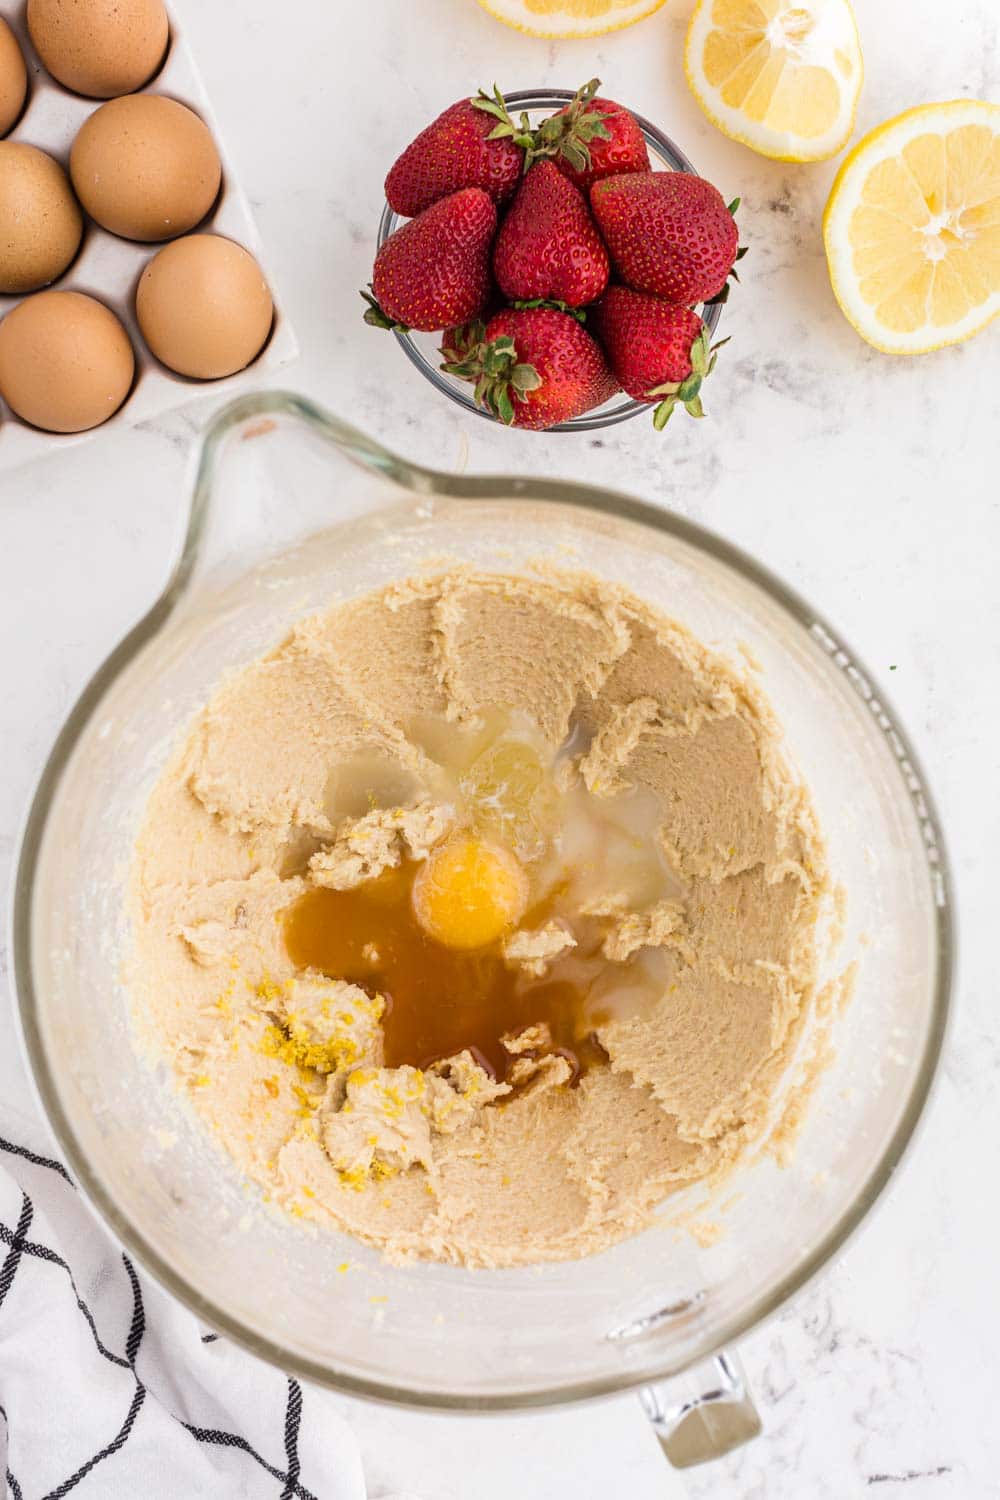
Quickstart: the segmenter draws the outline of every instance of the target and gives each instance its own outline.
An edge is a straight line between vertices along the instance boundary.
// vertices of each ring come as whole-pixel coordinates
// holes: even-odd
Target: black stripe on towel
[[[133,1267],[127,1255],[123,1254],[122,1259],[132,1287],[133,1295],[133,1312],[126,1344],[126,1368],[130,1369],[136,1384],[136,1389],[124,1421],[115,1438],[103,1449],[48,1495],[44,1500],[60,1500],[101,1462],[121,1449],[127,1440],[146,1395],[145,1388],[135,1372],[135,1361],[145,1329],[145,1314],[141,1288]]]
[[[126,1343],[126,1356],[129,1366],[134,1370],[136,1360],[140,1344],[145,1331],[146,1322],[142,1292],[138,1277],[128,1256],[123,1253],[122,1260],[132,1288],[133,1296],[133,1315]]]
[[[23,1500],[23,1494],[19,1484],[9,1467],[7,1467],[5,1473],[6,1483],[10,1492],[10,1500]],[[7,1416],[6,1411],[2,1405],[0,1405],[0,1418],[3,1419],[5,1426],[7,1426]]]
[[[22,1206],[17,1226],[9,1242],[10,1246],[8,1253],[0,1270],[0,1306],[2,1306],[12,1283],[26,1243],[25,1237],[30,1227],[33,1215],[32,1202],[26,1193],[22,1193]]]
[[[249,1455],[267,1472],[273,1477],[286,1483],[286,1493],[295,1500],[317,1500],[317,1497],[298,1480],[290,1481],[287,1475],[267,1462],[247,1441],[240,1436],[218,1430],[201,1428],[189,1423],[184,1423],[185,1428],[199,1442],[235,1448]]]
[[[144,1386],[138,1384],[124,1421],[119,1431],[111,1442],[60,1485],[45,1496],[43,1500],[60,1500],[105,1459],[118,1451],[123,1447],[129,1436],[146,1394]]]
[[[76,1186],[63,1164],[59,1161],[36,1154],[27,1148],[8,1141],[0,1136],[0,1151],[4,1151],[22,1158],[35,1165],[42,1166],[54,1171],[59,1175],[71,1186]]]
[[[48,1246],[25,1240],[20,1247],[22,1253],[58,1266],[65,1271],[70,1281],[78,1308],[84,1316],[91,1330],[98,1352],[110,1362],[122,1368],[129,1368],[128,1360],[114,1353],[105,1346],[99,1335],[95,1321],[90,1309],[79,1294],[72,1272],[67,1262]],[[6,1224],[0,1222],[0,1240],[12,1246],[15,1236]]]
[[[285,1487],[279,1500],[293,1500],[301,1469],[297,1446],[302,1412],[302,1394],[300,1384],[289,1376],[284,1435],[287,1466]]]

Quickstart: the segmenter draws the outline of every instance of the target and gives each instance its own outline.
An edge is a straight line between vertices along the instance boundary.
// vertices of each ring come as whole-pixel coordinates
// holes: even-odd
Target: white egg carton
[[[162,245],[128,241],[109,234],[84,215],[84,230],[80,250],[68,269],[50,287],[87,293],[107,304],[125,324],[137,360],[133,389],[118,413],[101,426],[79,434],[50,434],[27,425],[0,401],[0,472],[125,423],[136,424],[210,393],[234,391],[256,383],[262,375],[286,365],[298,355],[298,342],[284,314],[266,263],[250,207],[233,173],[199,74],[182,34],[170,15],[170,47],[163,66],[141,92],[167,95],[192,108],[211,130],[222,161],[222,185],[214,207],[194,232],[213,231],[240,243],[256,257],[271,288],[276,309],[271,334],[263,350],[249,366],[235,375],[214,381],[192,380],[169,371],[147,350],[135,320],[135,290],[143,268]],[[34,145],[49,153],[68,171],[71,144],[85,119],[103,102],[74,95],[55,82],[45,70],[31,44],[24,18],[24,5],[16,0],[0,0],[0,15],[8,22],[22,49],[28,72],[28,98],[20,119],[4,139]],[[0,294],[0,318],[25,297]]]

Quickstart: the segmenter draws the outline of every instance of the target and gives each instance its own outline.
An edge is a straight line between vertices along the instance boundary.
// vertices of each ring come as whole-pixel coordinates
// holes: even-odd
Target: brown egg
[[[134,372],[134,356],[127,334],[117,317],[101,302],[77,292],[49,291],[37,294],[14,307],[0,323],[0,394],[17,415],[35,426],[51,432],[70,433],[90,429],[109,419],[119,408],[130,390]]]
[[[27,19],[31,39],[45,67],[54,78],[71,90],[91,97],[106,98],[127,94],[143,86],[159,68],[169,43],[168,20],[163,0],[28,0]]]
[[[18,42],[6,21],[0,18],[0,137],[8,132],[19,117],[23,106],[27,89],[27,74],[23,56]]]
[[[269,289],[255,258],[237,243],[217,235],[201,234],[183,238],[159,251],[146,266],[139,281],[136,302],[138,324],[151,351],[164,364],[180,374],[203,379],[221,378],[245,367],[259,353],[269,334],[274,309]]]
[[[84,208],[102,226],[120,237],[144,241],[162,241],[187,232],[206,216],[216,199],[221,179],[221,163],[212,136],[200,118],[184,105],[161,95],[134,95],[108,101],[84,122],[73,144],[70,161],[71,178]]]
[[[64,169],[43,151],[24,143],[0,141],[0,293],[21,293],[44,286],[62,274],[77,252],[84,222]]]

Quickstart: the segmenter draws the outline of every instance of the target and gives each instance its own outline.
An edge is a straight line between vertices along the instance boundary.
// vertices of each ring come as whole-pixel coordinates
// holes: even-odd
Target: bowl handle
[[[338,523],[366,517],[395,505],[406,496],[432,496],[448,486],[448,479],[402,460],[356,429],[294,392],[267,389],[244,395],[215,412],[191,455],[191,494],[187,528],[182,550],[159,604],[161,612],[199,592],[198,585],[211,577],[215,584],[278,557]]]
[[[762,1424],[750,1394],[742,1365],[736,1353],[721,1352],[671,1380],[642,1388],[638,1396],[667,1458],[674,1467],[685,1468],[719,1458],[758,1436],[762,1430]]]

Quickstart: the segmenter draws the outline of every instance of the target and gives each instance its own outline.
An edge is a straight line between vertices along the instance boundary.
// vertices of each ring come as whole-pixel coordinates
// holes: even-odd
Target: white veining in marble
[[[346,2],[223,6],[176,0],[305,352],[286,378],[410,457],[447,468],[588,477],[668,504],[749,548],[815,602],[890,686],[939,799],[958,877],[963,947],[956,1020],[940,1086],[917,1146],[869,1224],[821,1280],[742,1346],[767,1433],[743,1453],[682,1482],[693,1500],[983,1500],[1000,1495],[1000,1427],[994,1410],[1000,1301],[997,1274],[1000,1038],[991,936],[997,924],[991,853],[999,846],[996,569],[1000,546],[996,435],[1000,404],[1000,327],[958,350],[915,362],[892,362],[863,346],[838,313],[825,276],[818,223],[834,165],[800,168],[762,161],[712,131],[688,96],[679,57],[690,0],[672,0],[647,23],[596,43],[546,44],[501,28],[469,0],[374,0],[349,14]],[[404,362],[392,340],[362,326],[357,288],[368,279],[383,171],[417,126],[477,84],[574,86],[597,73],[616,96],[662,124],[727,195],[742,194],[741,224],[751,252],[724,331],[734,336],[706,393],[707,422],[674,421],[661,439],[641,420],[590,438],[502,432],[446,406]],[[88,674],[160,588],[182,525],[188,443],[203,406],[51,458],[0,482],[0,639],[4,646],[0,863],[7,868],[31,784],[57,727]],[[430,1500],[659,1499],[668,1493],[656,1446],[631,1400],[592,1410],[502,1424],[425,1417],[345,1403],[362,1441],[373,1497],[404,1487]],[[855,0],[868,68],[859,124],[865,128],[914,102],[973,94],[1000,100],[997,0]],[[13,1065],[11,1024],[0,1009],[0,1081],[35,1131],[30,1092]],[[456,1445],[470,1465],[463,1480],[453,1461]]]

